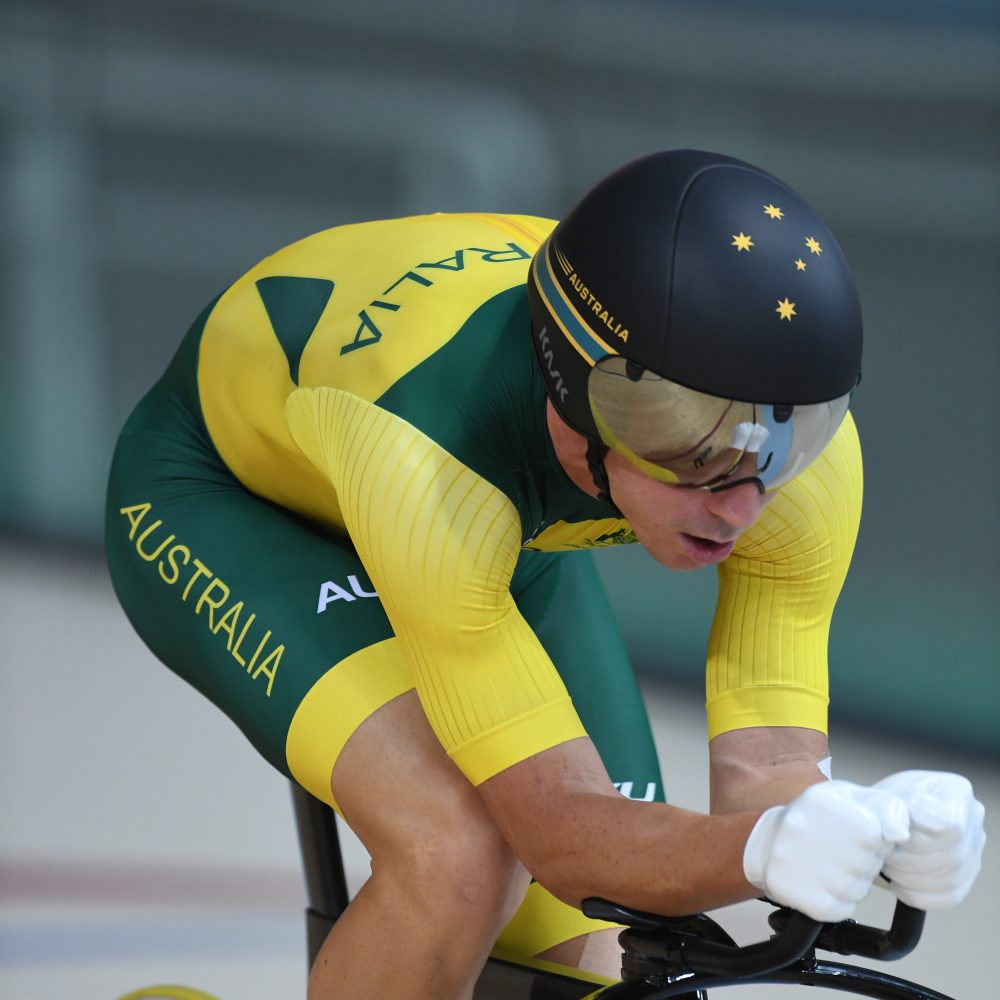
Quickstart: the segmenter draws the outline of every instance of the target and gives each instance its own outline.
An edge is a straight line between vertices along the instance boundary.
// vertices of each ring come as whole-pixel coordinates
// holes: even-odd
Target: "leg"
[[[313,968],[309,988],[310,1000],[339,997],[444,1000],[471,997],[474,982],[498,933],[516,909],[529,878],[498,831],[476,791],[442,751],[412,690],[379,709],[349,738],[333,769],[332,792],[341,811],[372,856],[372,875],[328,936]]]
[[[166,405],[160,386],[139,407],[118,445],[109,484],[106,535],[109,568],[118,597],[134,628],[155,656],[228,715],[267,761],[292,778],[286,753],[286,734],[304,699],[328,673],[356,651],[392,639],[392,629],[350,542],[323,532],[246,491],[198,436],[179,427],[173,435],[143,427],[149,411]]]
[[[528,881],[476,793],[441,749],[412,693],[408,668],[380,603],[352,546],[253,496],[237,482],[195,430],[160,433],[158,410],[172,404],[160,387],[140,407],[120,441],[110,482],[107,530],[109,564],[119,598],[139,634],[162,661],[208,697],[238,725],[265,758],[320,799],[334,804],[334,787],[343,813],[373,855],[373,878],[338,923],[320,956],[310,988],[311,998],[465,997],[500,927],[515,908]]]

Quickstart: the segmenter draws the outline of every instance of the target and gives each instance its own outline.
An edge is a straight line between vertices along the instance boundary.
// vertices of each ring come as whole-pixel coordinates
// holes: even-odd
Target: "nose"
[[[756,521],[767,502],[767,496],[761,494],[755,483],[747,482],[716,493],[708,493],[706,506],[710,513],[721,519],[730,527],[741,531],[751,525]]]

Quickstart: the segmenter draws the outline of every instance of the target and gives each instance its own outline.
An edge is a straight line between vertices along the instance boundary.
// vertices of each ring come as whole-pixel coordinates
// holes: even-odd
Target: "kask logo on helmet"
[[[537,331],[537,337],[539,344],[541,356],[545,361],[551,382],[550,386],[551,392],[555,393],[561,402],[565,402],[568,396],[568,390],[559,371],[555,366],[554,354],[551,348],[546,326],[542,326]]]

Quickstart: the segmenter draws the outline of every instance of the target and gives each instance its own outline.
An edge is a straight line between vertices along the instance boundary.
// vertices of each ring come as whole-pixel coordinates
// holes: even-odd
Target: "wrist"
[[[785,811],[785,806],[779,805],[765,810],[760,816],[751,830],[744,846],[743,857],[743,869],[746,880],[758,890],[767,893],[765,877],[767,860],[771,854],[776,835]]]
[[[743,859],[746,841],[759,816],[756,811],[720,816],[687,813],[686,831],[672,824],[659,833],[657,847],[649,852],[649,856],[658,855],[660,860],[655,867],[660,876],[656,884],[657,901],[638,908],[670,914],[686,914],[720,907],[751,899],[761,892],[745,878]]]

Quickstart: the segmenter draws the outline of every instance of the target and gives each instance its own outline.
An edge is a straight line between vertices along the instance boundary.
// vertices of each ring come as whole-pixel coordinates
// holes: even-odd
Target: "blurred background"
[[[251,753],[231,726],[151,659],[117,610],[102,564],[102,487],[118,427],[170,358],[189,322],[218,291],[269,252],[315,230],[369,218],[458,209],[560,216],[589,185],[625,160],[657,148],[684,146],[722,151],[768,168],[807,197],[839,237],[860,285],[866,320],[865,376],[854,406],[865,452],[866,498],[861,538],[831,633],[832,738],[838,774],[867,781],[902,766],[945,766],[976,775],[982,797],[1000,799],[1000,537],[996,528],[1000,466],[988,458],[1000,412],[1000,8],[990,0],[614,0],[364,0],[0,0],[0,427],[0,746],[14,765],[0,773],[0,997],[113,997],[148,980],[185,978],[228,999],[304,995],[297,851],[285,784]],[[655,711],[671,798],[698,808],[704,782],[700,687],[715,584],[712,571],[674,577],[642,553],[618,548],[599,559]],[[947,992],[951,961],[968,969],[967,997],[988,996],[985,925],[995,893],[978,887],[961,917],[940,917],[920,973]]]

